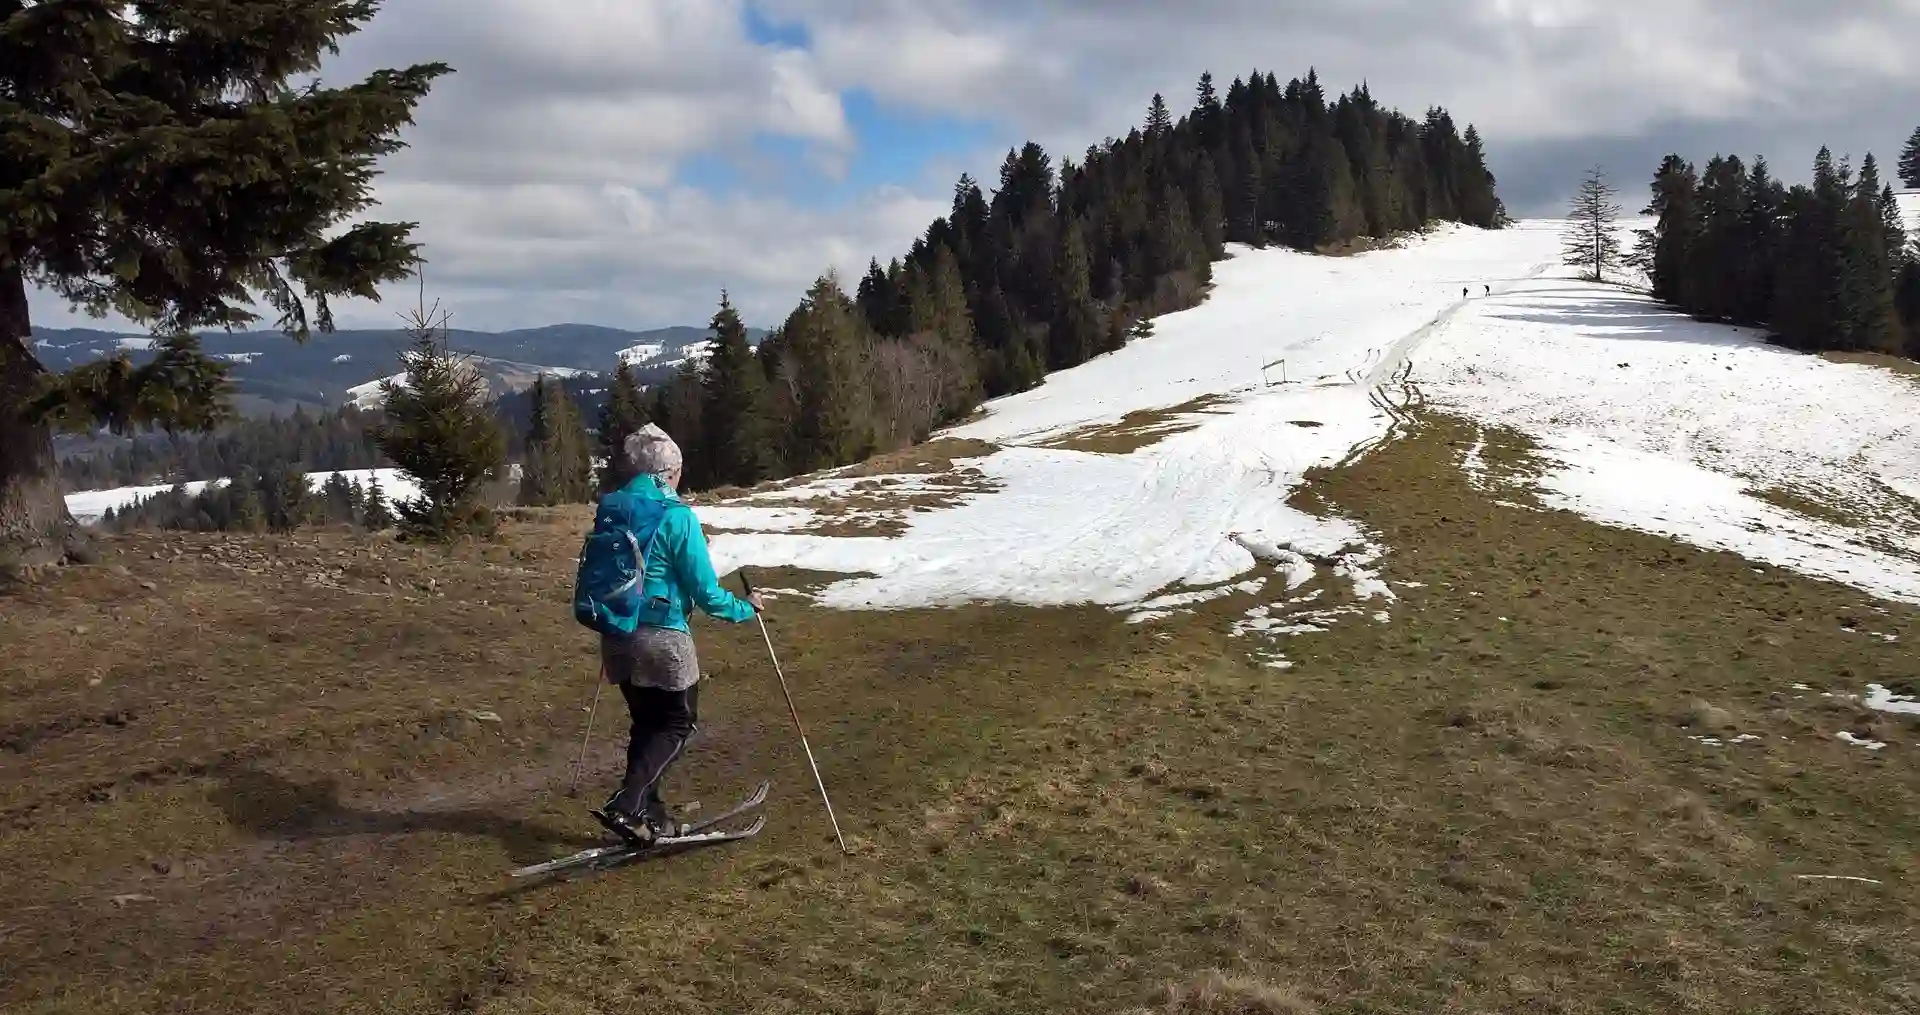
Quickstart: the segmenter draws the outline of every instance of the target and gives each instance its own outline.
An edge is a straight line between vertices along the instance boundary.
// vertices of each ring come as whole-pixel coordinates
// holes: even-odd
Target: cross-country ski
[[[510,876],[520,878],[578,870],[601,870],[629,862],[646,856],[669,853],[685,848],[750,839],[758,835],[766,824],[766,815],[760,815],[746,828],[730,831],[690,832],[675,836],[663,836],[646,845],[617,844],[592,848],[564,857],[512,870]]]

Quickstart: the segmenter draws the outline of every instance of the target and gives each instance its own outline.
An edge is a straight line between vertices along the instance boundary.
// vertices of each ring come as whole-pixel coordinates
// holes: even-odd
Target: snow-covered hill
[[[486,381],[489,392],[496,395],[507,392],[521,391],[531,386],[535,377],[543,375],[552,378],[572,378],[588,373],[579,369],[528,364],[481,357],[470,357],[465,361]],[[347,400],[360,409],[376,409],[383,399],[382,385],[387,382],[406,387],[406,375],[403,371],[347,388]]]
[[[1542,499],[1608,524],[1651,531],[1845,582],[1879,595],[1920,601],[1920,386],[1885,369],[1787,353],[1746,332],[1690,322],[1625,289],[1578,282],[1558,262],[1560,221],[1525,221],[1503,232],[1447,227],[1402,248],[1337,259],[1241,248],[1216,268],[1216,290],[1202,307],[1158,319],[1155,335],[989,405],[984,418],[943,435],[992,442],[992,452],[956,462],[954,475],[862,478],[835,475],[708,509],[718,567],[787,565],[852,575],[820,592],[827,606],[882,609],[999,600],[1038,605],[1100,603],[1148,618],[1218,595],[1259,590],[1274,606],[1317,571],[1386,609],[1393,596],[1371,568],[1393,546],[1345,519],[1304,514],[1286,503],[1308,468],[1335,464],[1393,434],[1392,402],[1410,379],[1444,410],[1524,431],[1540,443],[1549,469],[1537,482]],[[811,519],[847,500],[860,482],[905,495],[941,491],[947,506],[897,513],[902,535],[850,537],[809,532]],[[1107,450],[1074,438],[1132,429],[1143,446]],[[1778,506],[1801,497],[1857,520],[1822,520]],[[1278,581],[1247,577],[1260,558],[1280,566]],[[1248,629],[1274,624],[1264,607],[1248,615]]]

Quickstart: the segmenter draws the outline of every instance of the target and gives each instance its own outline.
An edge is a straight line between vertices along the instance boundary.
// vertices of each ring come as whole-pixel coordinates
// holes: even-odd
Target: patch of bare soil
[[[1082,427],[1039,443],[1038,447],[1106,454],[1125,455],[1153,445],[1170,436],[1196,428],[1204,421],[1200,416],[1211,413],[1231,400],[1225,396],[1207,395],[1175,406],[1130,412],[1119,421]]]

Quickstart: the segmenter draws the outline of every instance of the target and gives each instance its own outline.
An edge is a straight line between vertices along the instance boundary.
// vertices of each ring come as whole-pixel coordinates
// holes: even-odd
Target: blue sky
[[[818,142],[763,131],[755,134],[745,145],[733,150],[703,152],[686,159],[676,174],[676,182],[720,195],[750,193],[775,196],[803,207],[828,208],[844,205],[863,195],[888,186],[926,187],[951,186],[964,166],[997,146],[1007,129],[988,120],[887,108],[869,89],[857,88],[841,92],[839,97],[854,138],[854,149],[843,159],[821,152]]]
[[[902,252],[948,204],[962,170],[990,184],[1005,150],[1033,138],[1058,156],[1129,130],[1155,91],[1184,113],[1200,71],[1212,69],[1222,83],[1256,66],[1289,78],[1314,66],[1331,89],[1367,81],[1380,101],[1414,112],[1438,103],[1481,129],[1506,204],[1518,215],[1556,215],[1583,170],[1599,162],[1636,208],[1659,156],[1676,149],[1702,161],[1716,151],[1766,154],[1781,175],[1795,175],[1819,145],[1889,159],[1920,118],[1919,4],[1866,0],[1390,0],[1335,4],[1294,0],[545,0],[393,0],[323,70],[337,84],[380,68],[443,59],[458,71],[435,86],[376,183],[377,218],[417,222],[429,261],[427,284],[464,326],[496,331],[571,321],[634,329],[706,321],[722,287],[754,324],[777,323],[823,270],[851,273]],[[335,308],[343,326],[388,327],[413,286],[397,285],[383,304],[355,300]],[[29,295],[39,325],[89,324],[43,291]]]

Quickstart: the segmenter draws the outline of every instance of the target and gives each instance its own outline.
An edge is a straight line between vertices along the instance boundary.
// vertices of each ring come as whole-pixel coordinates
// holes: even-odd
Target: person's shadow
[[[398,835],[424,831],[491,837],[502,843],[516,864],[551,859],[556,846],[580,848],[604,844],[604,837],[587,837],[483,809],[384,811],[353,808],[340,802],[338,781],[331,776],[307,785],[253,768],[245,768],[226,777],[209,795],[230,824],[264,838],[304,841],[354,835]]]

